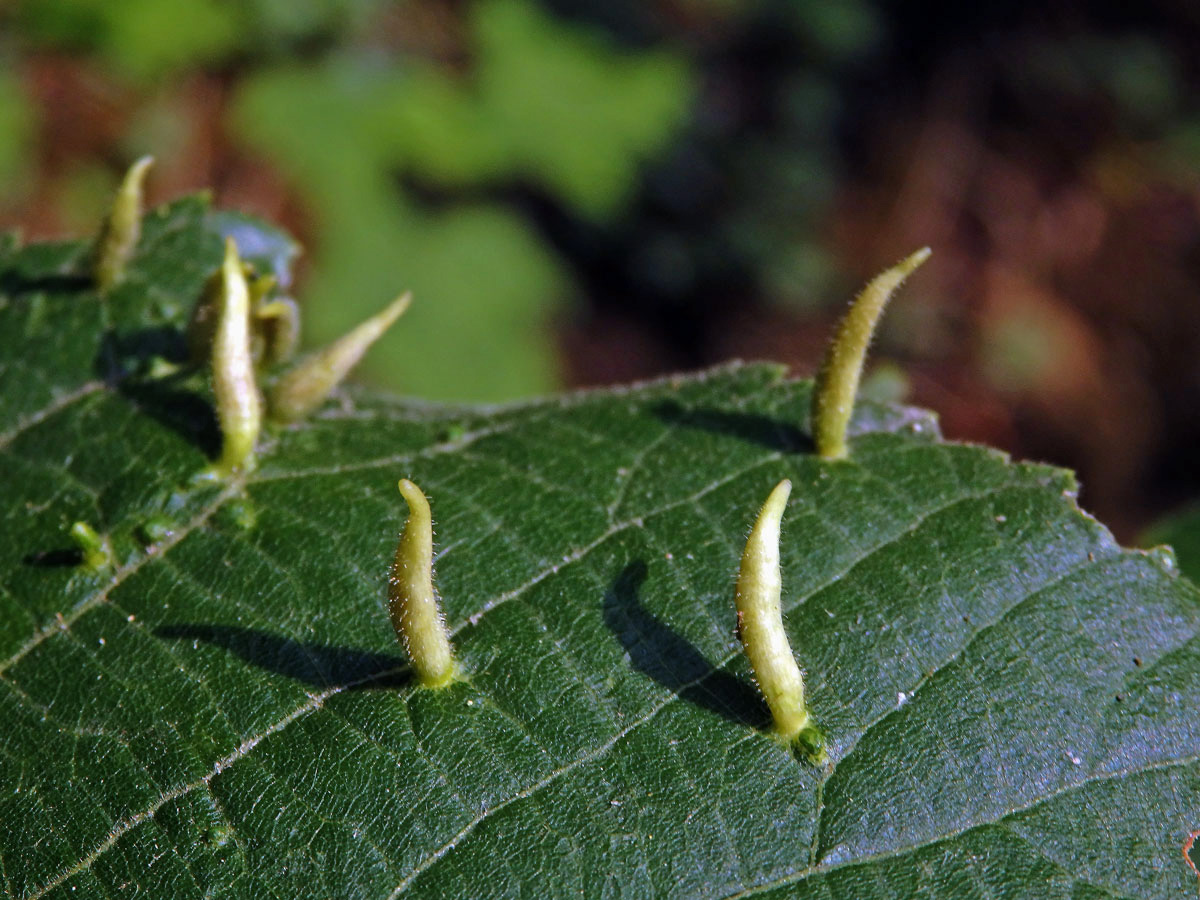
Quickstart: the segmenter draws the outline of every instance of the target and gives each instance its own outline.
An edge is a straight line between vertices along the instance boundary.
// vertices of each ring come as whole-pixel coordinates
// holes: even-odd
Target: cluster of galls
[[[188,345],[195,362],[209,360],[223,447],[207,477],[225,478],[252,468],[263,415],[257,376],[263,368],[283,363],[295,352],[299,331],[298,309],[290,298],[271,296],[276,283],[270,276],[258,276],[240,260],[235,242],[228,238],[222,267],[211,279],[189,322]],[[780,526],[792,485],[785,479],[774,488],[759,512],[742,556],[736,590],[737,630],[780,737],[818,764],[825,759],[824,738],[806,708],[804,680],[783,627],[781,607]],[[459,675],[433,583],[432,518],[428,500],[414,483],[404,478],[398,486],[410,509],[389,577],[390,617],[421,685],[432,688],[444,687]],[[817,455],[831,461],[848,455],[846,435],[869,342],[884,307],[905,278],[929,257],[925,247],[879,275],[858,295],[836,330],[816,379],[810,412]],[[344,336],[301,362],[272,383],[265,399],[269,418],[284,423],[300,420],[322,403],[372,345],[408,307],[411,298],[407,293]],[[143,180],[152,160],[147,156],[130,167],[95,247],[92,272],[102,292],[119,281],[136,245],[140,227]],[[80,545],[88,560],[103,555],[103,539],[83,523],[75,523]]]
[[[220,455],[206,475],[219,480],[251,469],[264,415],[264,399],[259,387],[259,376],[267,369],[289,361],[299,342],[299,311],[293,299],[274,295],[275,279],[240,261],[235,239],[227,237],[223,264],[209,281],[192,314],[187,331],[188,350],[194,363],[209,364],[223,444]],[[314,352],[273,382],[265,394],[266,416],[279,423],[297,422],[316,409],[410,304],[412,295],[406,293],[378,313],[323,349]],[[96,243],[92,261],[92,275],[102,293],[120,281],[139,239],[145,176],[153,159],[143,156],[127,172]]]

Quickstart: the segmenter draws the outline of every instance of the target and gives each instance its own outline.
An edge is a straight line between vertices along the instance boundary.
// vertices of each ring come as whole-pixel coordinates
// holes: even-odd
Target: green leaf
[[[561,21],[527,0],[492,0],[469,7],[473,64],[466,74],[408,58],[388,62],[359,54],[332,57],[319,66],[278,67],[260,72],[240,87],[234,105],[234,130],[284,170],[304,192],[319,225],[306,307],[307,333],[316,344],[333,339],[404,289],[415,293],[407,327],[390,333],[366,360],[362,373],[374,382],[441,400],[504,400],[550,390],[560,383],[558,359],[547,339],[555,314],[573,292],[568,271],[520,212],[485,198],[492,187],[533,181],[578,213],[597,220],[611,219],[627,205],[644,163],[660,153],[685,124],[694,93],[692,72],[682,59],[662,50],[622,51],[581,27]],[[395,176],[398,172],[447,195],[435,208]],[[475,365],[444,364],[465,347]]]
[[[474,20],[480,57],[478,74],[480,113],[499,140],[509,147],[517,169],[544,183],[582,213],[597,219],[611,218],[626,200],[644,160],[683,125],[692,102],[692,77],[683,58],[660,50],[621,55],[594,34],[562,26],[526,0],[489,0],[478,5]]]
[[[306,340],[317,345],[330,341],[404,290],[413,290],[415,300],[404,329],[392,330],[366,358],[360,374],[375,381],[440,398],[498,399],[547,390],[556,383],[555,358],[544,337],[553,311],[566,291],[566,275],[525,221],[496,205],[463,204],[443,211],[426,210],[393,184],[391,147],[378,137],[396,118],[393,112],[408,83],[396,73],[376,73],[355,62],[313,71],[282,71],[258,77],[241,92],[237,110],[240,127],[304,187],[321,227],[304,296]],[[456,348],[470,347],[475,366],[445,366]],[[417,145],[425,138],[397,120],[392,144],[402,136]]]
[[[144,83],[163,77],[187,65],[220,59],[239,45],[239,15],[236,6],[207,0],[175,0],[171,3],[161,3],[156,0],[123,0],[119,4],[102,0],[31,0],[20,12],[23,28],[34,40],[54,45],[94,47],[106,56],[115,69]]]
[[[1121,550],[1102,526],[1076,509],[1071,475],[941,439],[928,413],[864,402],[852,423],[851,460],[823,464],[808,449],[809,382],[785,380],[777,367],[737,365],[648,384],[491,409],[436,406],[351,389],[306,423],[267,436],[256,473],[216,487],[191,481],[215,451],[214,421],[202,378],[156,375],[221,249],[201,203],[187,200],[150,216],[126,280],[102,300],[77,275],[86,244],[0,249],[0,573],[0,879],[8,897],[457,897],[512,896],[1177,898],[1198,889],[1183,847],[1200,823],[1200,595],[1161,555]],[[733,632],[732,585],[745,532],[770,487],[785,476],[795,485],[784,523],[785,624],[808,679],[812,712],[829,737],[829,766],[814,769],[775,742]],[[430,496],[439,539],[438,583],[466,681],[436,692],[414,687],[387,618],[384,580],[405,511],[394,484],[409,476]],[[67,531],[82,520],[110,541],[115,563],[107,572],[81,568]]]
[[[10,72],[0,72],[0,203],[5,203],[25,196],[30,189],[28,182],[32,180],[30,173],[30,151],[36,126],[36,117],[28,98],[24,94],[16,77]]]

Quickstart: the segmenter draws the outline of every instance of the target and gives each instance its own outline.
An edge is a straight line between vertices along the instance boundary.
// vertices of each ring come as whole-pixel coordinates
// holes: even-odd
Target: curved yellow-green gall
[[[270,392],[269,405],[271,418],[284,423],[300,420],[323,402],[373,344],[406,310],[411,302],[411,293],[406,293],[394,301],[384,310],[365,321],[331,344],[307,358],[281,378]]]
[[[217,297],[216,321],[212,342],[212,375],[217,414],[222,434],[221,456],[214,466],[214,474],[222,478],[254,467],[254,451],[261,425],[261,403],[256,382],[251,347],[250,316],[250,295],[244,271],[233,238],[227,238],[224,261],[221,270],[221,285]]]
[[[128,170],[118,190],[111,208],[98,237],[93,259],[93,276],[100,290],[106,290],[120,280],[136,246],[139,237],[143,202],[143,186],[146,173],[153,162],[153,157],[145,156],[136,161]]]
[[[394,628],[405,647],[413,668],[421,684],[427,687],[442,687],[455,678],[455,667],[451,647],[432,582],[432,522],[429,504],[424,494],[413,482],[404,479],[399,481],[399,489],[409,507],[409,515],[400,537],[389,579],[389,611]]]
[[[299,342],[300,324],[299,309],[295,301],[288,297],[270,297],[278,282],[272,275],[257,275],[252,265],[243,262],[242,271],[246,278],[249,294],[251,346],[252,358],[259,369],[276,365],[291,358]],[[218,270],[208,281],[200,298],[192,311],[186,331],[186,340],[190,359],[198,364],[211,356],[224,282],[223,270]]]
[[[794,657],[783,626],[781,609],[780,524],[791,489],[791,481],[783,480],[773,490],[764,504],[750,534],[742,557],[736,590],[736,604],[739,635],[749,659],[757,682],[771,712],[777,732],[788,742],[798,741],[817,759],[823,758],[823,739],[813,723],[806,706],[804,679]]]
[[[867,349],[877,322],[890,298],[908,276],[932,254],[926,246],[874,278],[853,301],[848,311],[837,327],[817,376],[812,399],[813,435],[817,453],[825,459],[841,459],[847,456],[846,431],[854,406]]]
[[[255,357],[263,367],[273,366],[287,361],[293,356],[299,344],[300,330],[299,307],[291,297],[277,297],[256,304],[253,313],[253,328],[257,342],[261,344],[261,350],[255,353]]]

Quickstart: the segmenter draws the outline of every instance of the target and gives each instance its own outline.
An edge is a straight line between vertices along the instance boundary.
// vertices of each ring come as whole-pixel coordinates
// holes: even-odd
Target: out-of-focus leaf
[[[237,3],[210,0],[22,0],[15,13],[22,34],[34,43],[63,48],[90,50],[105,58],[114,70],[145,84],[190,68],[222,62],[244,51],[263,58],[320,35],[339,34],[354,30],[382,5],[382,0],[241,0]]]
[[[681,55],[664,52],[618,53],[595,36],[552,21],[534,4],[521,0],[484,0],[474,15],[479,56],[476,78],[485,127],[494,128],[508,146],[520,173],[542,181],[578,210],[590,216],[605,217],[618,210],[634,184],[640,165],[685,123],[692,101],[691,75]]]
[[[569,280],[546,244],[513,212],[468,201],[440,210],[428,209],[394,177],[407,174],[449,190],[526,181],[538,182],[585,216],[614,214],[635,185],[641,163],[662,147],[684,122],[691,100],[691,77],[680,57],[661,52],[619,52],[594,35],[556,20],[527,0],[490,0],[471,8],[477,62],[462,80],[422,63],[336,59],[322,68],[277,70],[257,76],[241,91],[235,113],[236,131],[290,172],[316,209],[313,276],[304,297],[310,340],[328,341],[405,288],[414,290],[414,308],[368,358],[362,371],[378,382],[436,398],[494,400],[546,391],[556,384],[558,364],[548,337],[554,311],[569,292]],[[473,365],[443,366],[440,362],[465,352]]]
[[[860,56],[872,48],[880,39],[883,29],[878,10],[872,0],[799,0],[783,6],[791,12],[796,26],[809,34],[819,50],[836,59],[849,59]]]
[[[239,100],[238,120],[290,173],[312,201],[319,226],[310,278],[301,294],[308,342],[322,343],[336,337],[404,290],[414,291],[414,306],[368,355],[361,370],[368,378],[410,392],[438,398],[500,399],[547,390],[557,382],[552,343],[546,339],[552,312],[566,291],[567,280],[541,241],[521,219],[500,207],[460,206],[440,211],[421,208],[388,176],[392,159],[403,158],[404,131],[380,139],[381,117],[393,122],[396,98],[403,90],[405,75],[397,70],[382,73],[351,62],[321,71],[288,70],[258,79]]]
[[[21,195],[27,186],[27,177],[35,119],[34,112],[18,81],[11,73],[0,71],[0,201],[15,199]]]
[[[212,0],[119,0],[29,0],[20,11],[24,28],[34,39],[50,44],[94,48],[104,55],[116,69],[136,79],[145,81],[168,74],[186,65],[208,62],[223,56],[240,44],[240,16],[236,5]]]

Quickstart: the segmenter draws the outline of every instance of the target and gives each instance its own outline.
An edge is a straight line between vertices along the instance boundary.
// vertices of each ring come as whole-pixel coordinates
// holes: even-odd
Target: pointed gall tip
[[[411,304],[412,300],[412,291],[406,291],[385,308],[377,317],[383,329],[390,327],[399,317],[405,313]]]
[[[780,518],[786,505],[792,488],[792,482],[788,479],[783,479],[772,490],[764,504],[763,509],[764,513],[769,513],[772,518]]]
[[[237,269],[239,274],[245,275],[241,270],[241,265],[236,242],[232,236],[226,236],[224,244],[223,266],[227,272],[233,268]]]
[[[910,274],[918,268],[931,257],[932,251],[930,247],[926,246],[913,253],[900,262],[896,267],[906,275]]]
[[[127,172],[125,179],[125,185],[140,188],[148,171],[155,162],[154,156],[149,155],[144,155],[136,160],[131,166]]]
[[[280,379],[271,393],[272,418],[282,423],[296,422],[317,408],[342,381],[373,345],[408,307],[411,302],[411,293],[404,293],[380,312],[369,318],[335,341],[307,358]]]

